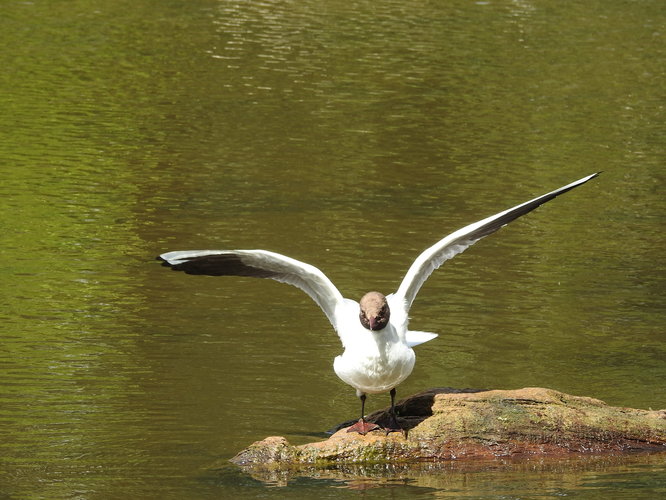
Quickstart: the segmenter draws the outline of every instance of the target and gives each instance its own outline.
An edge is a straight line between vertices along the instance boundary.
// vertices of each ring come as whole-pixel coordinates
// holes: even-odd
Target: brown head
[[[378,292],[369,292],[360,299],[360,311],[359,318],[362,325],[367,329],[374,331],[380,330],[387,326],[390,316],[390,310],[385,296]]]

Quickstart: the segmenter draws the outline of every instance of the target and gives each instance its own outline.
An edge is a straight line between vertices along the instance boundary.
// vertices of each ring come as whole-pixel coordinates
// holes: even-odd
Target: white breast
[[[415,363],[415,356],[413,350],[400,339],[395,329],[391,324],[382,330],[373,332],[362,327],[359,322],[354,331],[345,333],[345,352],[334,359],[334,369],[339,378],[359,391],[365,393],[376,393],[388,391],[396,386],[409,376]]]

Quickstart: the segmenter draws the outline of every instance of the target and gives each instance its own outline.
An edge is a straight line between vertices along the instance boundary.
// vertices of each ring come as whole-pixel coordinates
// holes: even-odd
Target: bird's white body
[[[388,325],[380,331],[374,331],[364,328],[358,320],[359,303],[347,298],[336,313],[339,334],[345,351],[334,359],[333,367],[339,378],[356,389],[358,394],[386,392],[398,385],[410,375],[415,363],[415,353],[407,343],[407,322],[400,319],[398,314],[392,314]],[[391,303],[394,296],[387,296],[389,307],[394,310]],[[433,339],[436,334],[431,334]]]
[[[339,378],[356,389],[363,402],[366,394],[391,391],[392,401],[395,394],[395,387],[407,378],[413,370],[415,357],[412,347],[435,338],[436,334],[408,330],[408,312],[416,295],[425,281],[442,263],[460,253],[477,241],[555,197],[587,182],[599,174],[593,174],[558,189],[464,227],[448,235],[420,254],[410,267],[396,292],[385,297],[377,292],[370,292],[359,302],[344,298],[330,280],[316,267],[280,254],[264,250],[208,250],[168,252],[157,257],[167,266],[190,274],[251,276],[272,279],[299,287],[319,305],[340,337],[344,350],[334,361],[334,369]],[[372,294],[370,309],[364,307],[364,300]],[[360,426],[361,432],[365,432],[366,427]]]

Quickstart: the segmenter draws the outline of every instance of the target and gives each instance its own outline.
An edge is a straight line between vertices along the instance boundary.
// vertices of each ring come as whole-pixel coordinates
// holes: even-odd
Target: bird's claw
[[[399,432],[404,433],[405,431],[400,424],[396,415],[390,415],[388,419],[384,419],[384,423],[380,421],[381,428],[385,431],[386,435],[387,435],[393,432]],[[388,420],[388,422],[385,421]]]
[[[394,425],[396,426],[390,425],[392,426],[385,426],[381,428],[385,431],[387,437],[390,433],[395,432],[399,432],[401,433],[406,432],[398,425]]]

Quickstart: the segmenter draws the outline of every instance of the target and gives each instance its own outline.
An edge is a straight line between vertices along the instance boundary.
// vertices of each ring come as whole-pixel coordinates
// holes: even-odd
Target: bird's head
[[[390,318],[390,310],[385,296],[378,292],[369,292],[360,299],[360,311],[359,318],[362,325],[367,329],[374,331],[380,330],[386,327]]]

